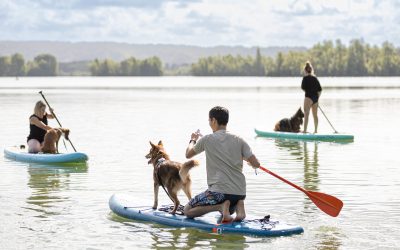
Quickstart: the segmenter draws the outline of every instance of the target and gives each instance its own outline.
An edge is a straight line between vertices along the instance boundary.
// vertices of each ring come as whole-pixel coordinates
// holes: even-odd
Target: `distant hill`
[[[202,47],[198,46],[178,45],[152,44],[134,44],[110,42],[64,42],[42,41],[0,41],[0,56],[8,56],[15,53],[20,53],[24,56],[25,60],[31,60],[39,54],[46,53],[52,54],[57,58],[58,62],[73,62],[90,61],[96,58],[100,59],[104,59],[108,58],[116,61],[120,61],[129,57],[134,57],[140,59],[156,56],[160,58],[163,63],[171,66],[176,65],[182,65],[197,62],[198,58],[202,57],[231,54],[232,55],[255,56],[257,47],[231,46]],[[264,56],[275,56],[278,52],[297,51],[304,51],[308,48],[302,47],[260,47],[261,54]]]

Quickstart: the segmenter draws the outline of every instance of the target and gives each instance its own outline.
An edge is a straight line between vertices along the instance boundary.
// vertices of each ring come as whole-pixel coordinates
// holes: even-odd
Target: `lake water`
[[[189,77],[135,78],[67,78],[0,78],[0,103],[3,114],[0,124],[0,151],[6,146],[24,144],[28,133],[28,120],[36,101],[40,100],[39,89],[43,91],[63,126],[71,129],[71,139],[77,149],[88,154],[90,159],[86,166],[66,167],[21,163],[0,158],[0,249],[138,249],[159,248],[302,249],[399,249],[400,203],[400,172],[399,143],[400,78],[320,78],[324,90],[319,103],[338,132],[354,134],[354,142],[345,144],[322,142],[289,141],[255,137],[254,128],[270,130],[279,119],[291,116],[303,103],[303,94],[299,86],[302,78],[193,78]],[[334,195],[345,203],[339,217],[334,218],[323,213],[301,192],[266,173],[260,172],[256,176],[252,168],[246,166],[247,190],[246,207],[248,216],[254,218],[270,214],[272,218],[303,226],[304,234],[289,237],[265,238],[230,234],[220,235],[192,229],[181,229],[123,219],[114,215],[108,207],[108,200],[113,193],[123,192],[133,195],[144,205],[153,205],[152,168],[144,157],[149,149],[149,140],[156,142],[161,139],[172,160],[185,161],[184,153],[192,132],[198,129],[204,134],[212,132],[208,126],[208,110],[215,105],[222,105],[230,110],[229,130],[242,136],[249,144],[264,167],[307,189]],[[197,194],[206,188],[205,158],[203,154],[195,157],[202,164],[191,171],[193,193]],[[320,112],[320,133],[331,133],[332,129]],[[168,198],[160,188],[160,204],[170,203]],[[186,203],[186,197],[181,192],[180,201]],[[56,121],[50,120],[50,126],[57,126]],[[312,117],[309,131],[313,129]],[[60,150],[66,151],[61,143]]]

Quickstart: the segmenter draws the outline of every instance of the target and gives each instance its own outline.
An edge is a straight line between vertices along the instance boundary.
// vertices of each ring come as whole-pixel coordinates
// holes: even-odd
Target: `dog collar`
[[[156,164],[156,168],[158,168],[166,159],[162,157],[163,158],[158,159]]]

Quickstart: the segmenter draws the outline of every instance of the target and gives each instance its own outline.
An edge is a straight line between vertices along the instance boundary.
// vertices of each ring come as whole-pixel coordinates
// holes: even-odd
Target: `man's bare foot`
[[[242,221],[246,216],[244,204],[244,200],[239,200],[236,206],[236,219],[235,217],[234,221]]]
[[[221,208],[222,216],[221,223],[230,223],[233,219],[229,212],[230,202],[231,201],[227,200],[226,201],[222,203]]]

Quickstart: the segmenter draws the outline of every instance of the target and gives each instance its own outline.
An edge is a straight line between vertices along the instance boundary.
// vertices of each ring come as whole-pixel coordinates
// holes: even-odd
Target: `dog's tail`
[[[181,178],[184,183],[188,180],[189,176],[188,174],[191,168],[192,168],[199,165],[199,162],[196,160],[192,160],[185,162],[179,172],[179,174]]]

